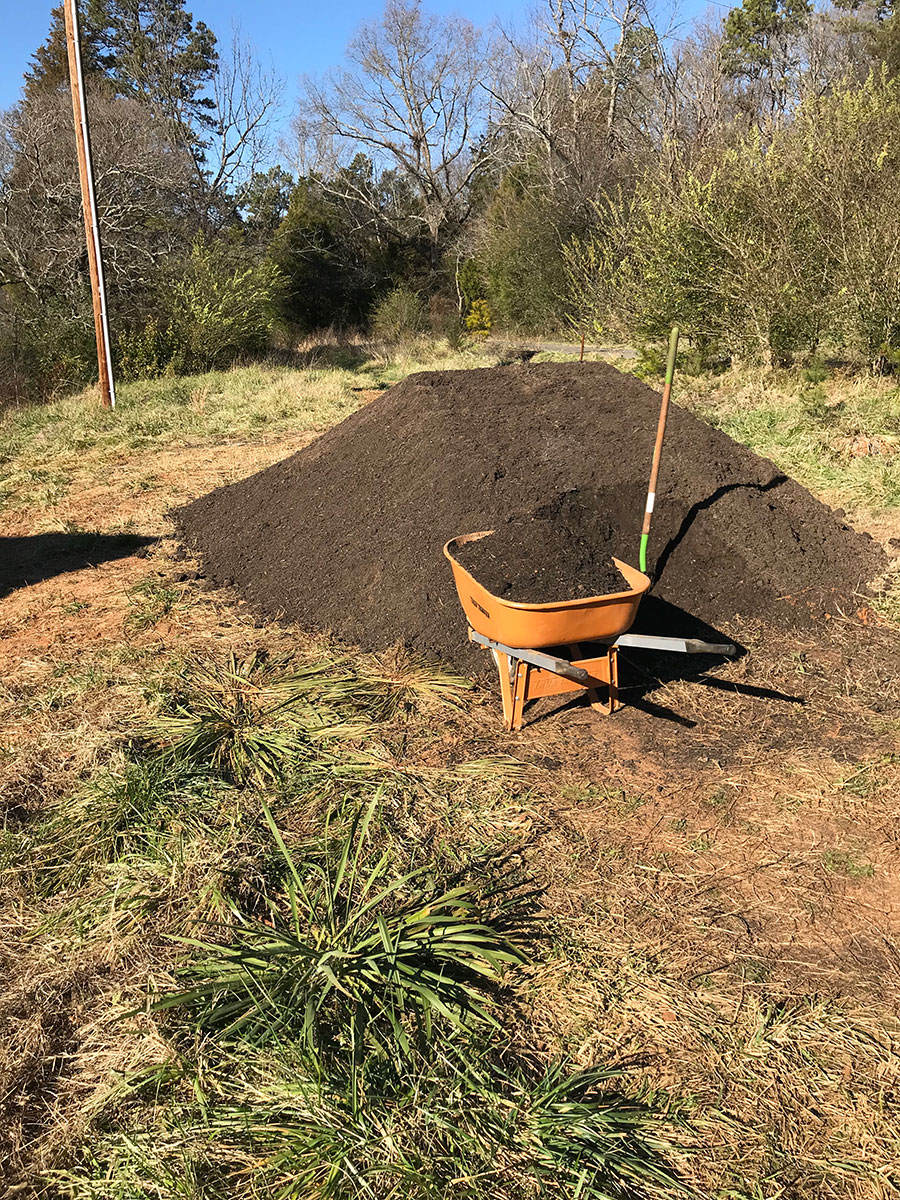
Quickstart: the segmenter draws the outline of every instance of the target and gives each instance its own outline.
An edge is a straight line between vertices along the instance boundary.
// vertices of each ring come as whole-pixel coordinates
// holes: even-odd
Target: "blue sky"
[[[361,23],[380,14],[384,0],[321,0],[317,3],[286,0],[195,0],[186,5],[196,18],[205,21],[222,41],[229,39],[233,25],[237,23],[265,65],[272,65],[285,81],[285,119],[294,106],[299,75],[313,73],[339,62],[346,44]],[[3,36],[0,40],[0,111],[14,103],[20,92],[22,77],[32,54],[46,35],[54,0],[8,0],[3,19]],[[504,23],[515,22],[530,6],[532,0],[424,0],[429,11],[460,13],[485,26],[498,16]],[[705,7],[705,0],[681,0],[681,21]],[[726,5],[713,0],[714,7],[721,11]]]
[[[286,81],[286,101],[292,106],[299,75],[319,71],[339,61],[346,43],[361,23],[378,15],[383,7],[381,0],[324,0],[317,3],[279,0],[188,0],[186,6],[196,19],[205,21],[221,40],[228,40],[233,24],[238,23],[246,39],[253,45],[263,62],[272,64]],[[9,0],[3,19],[3,36],[0,40],[0,110],[16,101],[30,56],[46,35],[50,12],[57,0]],[[496,15],[505,18],[520,13],[525,6],[521,0],[459,0],[454,4],[439,0],[425,0],[430,11],[459,12],[478,23],[487,23]]]

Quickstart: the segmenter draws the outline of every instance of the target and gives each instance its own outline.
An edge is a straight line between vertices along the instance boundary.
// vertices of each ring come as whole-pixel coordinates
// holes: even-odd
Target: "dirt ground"
[[[405,754],[456,758],[506,753],[533,765],[536,785],[516,808],[495,815],[543,883],[546,910],[581,932],[567,953],[603,964],[613,957],[636,978],[613,1026],[599,1017],[608,1000],[586,996],[569,1006],[564,971],[555,967],[560,1003],[539,1008],[538,1033],[548,1042],[574,1030],[586,1062],[597,1049],[652,1058],[660,1082],[690,1075],[696,1005],[705,1005],[729,1029],[763,989],[769,997],[831,996],[862,1007],[884,1045],[885,1089],[897,1084],[895,997],[900,971],[900,659],[892,630],[837,618],[817,628],[776,636],[749,622],[734,629],[748,653],[734,663],[668,661],[629,651],[624,666],[624,711],[606,718],[580,702],[540,701],[518,735],[502,732],[496,687],[479,687],[466,707],[403,748]],[[47,797],[42,755],[56,754],[64,776],[76,777],[87,752],[82,731],[90,723],[93,737],[118,725],[116,685],[73,699],[65,684],[109,654],[296,644],[307,636],[290,625],[263,625],[228,588],[212,588],[174,537],[167,511],[222,484],[250,475],[300,449],[312,435],[142,453],[116,462],[99,483],[88,466],[58,506],[4,513],[2,531],[10,549],[0,581],[1,737],[11,756],[29,746],[35,765],[30,775],[18,764],[2,800],[7,816],[39,806]],[[78,979],[47,977],[45,1000],[21,984],[21,1008],[0,1005],[0,1015],[21,1023],[26,1008],[48,1004],[68,1030],[54,1050],[77,1065],[96,1053],[96,1012],[79,992]],[[651,962],[670,982],[656,1001],[649,975],[634,964]],[[154,589],[166,591],[160,615],[152,613]],[[647,1003],[656,1014],[648,1043]],[[850,1051],[840,1070],[854,1072]]]
[[[546,766],[546,808],[533,824],[538,841],[565,836],[579,862],[579,888],[607,890],[608,876],[639,870],[645,881],[621,916],[634,937],[684,941],[685,971],[738,971],[749,961],[765,964],[766,974],[810,985],[883,990],[900,964],[900,885],[897,826],[900,773],[900,660],[893,632],[837,619],[821,629],[776,637],[759,626],[743,625],[737,631],[750,652],[735,663],[623,653],[623,710],[611,718],[564,698],[539,702],[520,735],[502,733],[495,689],[482,688],[473,707],[471,737]],[[176,449],[122,460],[97,484],[86,471],[57,510],[6,512],[4,538],[74,538],[75,549],[46,557],[35,581],[27,555],[7,559],[0,603],[0,664],[8,688],[54,662],[69,662],[125,640],[169,646],[231,639],[258,623],[227,589],[209,590],[174,538],[167,513],[174,505],[278,461],[311,439],[305,435],[262,442]],[[164,580],[177,594],[170,611],[145,631],[134,632],[135,589],[148,580]],[[66,523],[105,529],[108,546],[65,533]],[[150,480],[152,487],[135,492],[135,479]]]

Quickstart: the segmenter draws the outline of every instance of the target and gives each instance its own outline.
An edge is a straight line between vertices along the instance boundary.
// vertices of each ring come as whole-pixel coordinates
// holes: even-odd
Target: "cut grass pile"
[[[853,942],[860,974],[801,980],[788,928],[767,934],[767,871],[817,880],[803,896],[811,930],[828,933],[830,887],[878,901],[889,878],[900,759],[881,749],[840,756],[844,741],[756,764],[758,726],[783,720],[779,709],[743,708],[740,761],[693,763],[694,782],[679,777],[678,736],[661,766],[648,771],[627,723],[607,761],[581,727],[570,712],[555,737],[544,724],[514,743],[498,732],[495,701],[401,652],[369,657],[289,629],[260,628],[222,594],[198,589],[177,547],[165,543],[123,576],[116,610],[93,590],[49,580],[20,608],[24,647],[0,684],[0,1165],[0,1193],[70,1200],[447,1199],[714,1197],[718,1200],[888,1200],[900,1191],[900,1031],[891,1012],[892,979],[870,986],[865,916],[832,932]],[[84,398],[3,417],[8,500],[37,522],[64,522],[64,494],[106,484],[109,461],[139,459],[154,521],[173,495],[158,462],[184,441],[255,437],[312,430],[348,413],[368,388],[415,368],[414,356],[334,365],[333,352],[319,351],[306,372],[251,367],[210,378],[132,385],[114,419]],[[689,383],[696,400],[764,454],[796,454],[796,474],[837,502],[867,504],[885,495],[849,456],[817,464],[819,440],[838,436],[795,397],[807,380],[738,376]],[[868,658],[838,664],[809,723],[841,729]],[[886,382],[826,384],[856,389],[868,432],[886,434],[894,392]],[[828,835],[793,845],[790,831],[819,822]],[[885,689],[884,729],[896,733],[895,694]],[[422,349],[423,366],[471,364]],[[870,940],[896,951],[873,917]],[[796,672],[824,670],[797,651]],[[685,684],[672,684],[664,700],[678,707]],[[790,906],[785,926],[805,918]]]

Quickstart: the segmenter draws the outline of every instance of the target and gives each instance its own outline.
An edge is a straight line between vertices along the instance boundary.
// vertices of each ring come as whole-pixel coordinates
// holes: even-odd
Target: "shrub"
[[[401,285],[389,292],[375,307],[372,317],[372,329],[377,338],[390,342],[402,341],[424,330],[426,323],[425,310],[421,298],[418,293]]]
[[[168,367],[177,371],[199,371],[225,367],[242,356],[258,353],[266,348],[277,317],[283,282],[279,269],[268,261],[251,265],[236,258],[233,249],[225,244],[208,245],[201,241],[195,244],[184,274],[174,281],[164,301],[168,318],[168,331],[173,351]]]
[[[466,323],[461,315],[457,304],[446,296],[439,293],[430,297],[428,304],[428,329],[434,336],[446,339],[452,349],[458,349],[466,334]]]
[[[83,297],[74,312],[69,304],[54,301],[24,304],[16,311],[7,310],[0,312],[0,377],[6,398],[41,399],[80,388],[97,378],[96,344],[89,297]]]
[[[900,82],[874,74],[862,88],[846,88],[804,102],[791,123],[743,134],[707,150],[688,168],[671,177],[656,169],[645,175],[633,196],[609,196],[596,207],[595,227],[588,238],[570,241],[565,251],[573,321],[596,332],[610,329],[651,341],[661,339],[672,324],[679,323],[703,356],[723,346],[730,354],[770,363],[814,358],[824,344],[841,348],[851,358],[881,365],[900,344],[900,226],[893,186],[900,164]]]
[[[472,302],[465,320],[466,329],[473,335],[482,336],[487,336],[493,325],[490,309],[486,300],[479,299]]]
[[[151,316],[142,326],[123,330],[118,337],[117,352],[117,375],[123,382],[156,378],[164,374],[176,351],[169,328],[161,328],[157,319]]]
[[[507,176],[499,187],[482,220],[478,263],[486,288],[466,298],[471,302],[485,296],[494,314],[504,326],[532,330],[542,330],[559,325],[564,319],[566,310],[567,282],[560,229],[562,218],[542,181]]]

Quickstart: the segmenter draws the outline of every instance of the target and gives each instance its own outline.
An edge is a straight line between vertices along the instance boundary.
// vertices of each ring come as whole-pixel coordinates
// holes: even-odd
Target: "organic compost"
[[[556,498],[533,513],[509,517],[486,537],[460,544],[454,551],[454,557],[490,592],[511,602],[534,603],[579,599],[627,590],[629,585],[611,560],[615,550],[615,534],[609,522],[590,505],[584,507],[579,492],[570,492]]]
[[[292,456],[247,479],[219,489],[181,509],[176,517],[187,544],[201,553],[208,578],[234,587],[263,615],[292,620],[374,650],[399,642],[470,670],[478,666],[442,547],[453,536],[503,526],[518,532],[528,524],[517,521],[554,505],[566,520],[575,499],[581,514],[576,553],[563,565],[544,569],[531,549],[527,572],[550,590],[583,588],[596,593],[611,554],[635,564],[660,395],[640,381],[603,364],[532,364],[461,371],[426,372],[409,377]],[[721,628],[738,617],[783,630],[857,612],[868,585],[885,567],[882,549],[772,464],[675,404],[669,418],[648,560],[655,587],[637,617],[653,632],[682,634]]]

